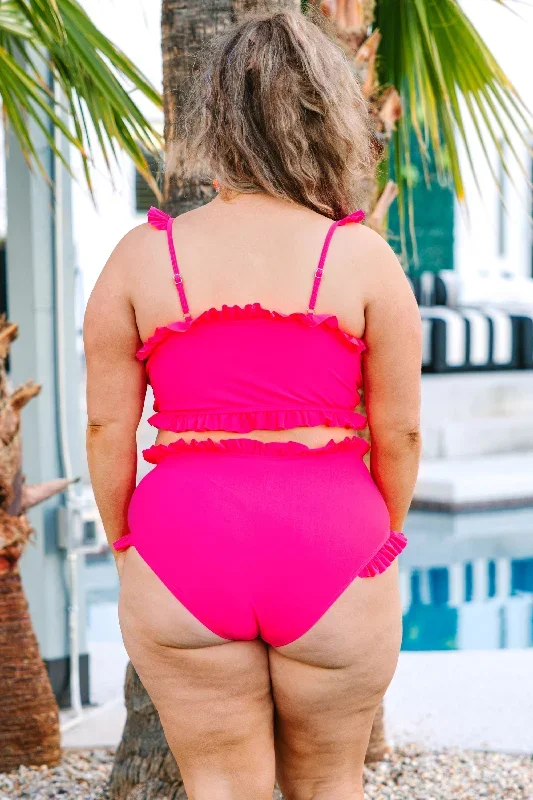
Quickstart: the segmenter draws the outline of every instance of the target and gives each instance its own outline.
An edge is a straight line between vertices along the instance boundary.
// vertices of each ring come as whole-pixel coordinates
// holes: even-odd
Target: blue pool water
[[[410,513],[405,529],[410,543],[400,558],[401,587],[404,616],[403,649],[415,651],[467,649],[474,650],[509,648],[525,648],[533,646],[533,509],[451,514],[416,511]],[[121,641],[116,612],[118,582],[112,556],[107,554],[88,560],[86,572],[86,596],[89,642],[106,642]]]
[[[402,648],[408,650],[432,650],[524,648],[533,646],[533,509],[456,514],[411,512],[405,528],[410,542],[401,559],[401,584],[404,615],[404,634]]]

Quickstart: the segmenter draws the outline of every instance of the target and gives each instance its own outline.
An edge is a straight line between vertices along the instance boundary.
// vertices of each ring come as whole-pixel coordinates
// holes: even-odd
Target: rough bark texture
[[[266,11],[272,13],[278,10],[286,10],[299,11],[301,7],[301,0],[233,0],[233,8],[237,19],[246,14],[258,11]]]
[[[110,796],[116,800],[182,800],[186,796],[176,762],[169,749],[163,733],[157,712],[130,662],[126,670],[125,687],[125,699],[127,711],[127,718],[121,742],[118,749],[110,780]]]
[[[60,742],[58,709],[33,630],[18,568],[18,561],[33,531],[23,512],[27,495],[21,469],[20,409],[39,392],[39,388],[31,381],[11,393],[6,379],[5,362],[11,343],[17,334],[17,326],[7,323],[3,317],[0,321],[0,685],[2,689],[2,701],[0,705],[0,771],[12,771],[23,765],[56,765],[60,759]],[[37,501],[51,495],[39,487],[28,487],[29,493]]]
[[[215,34],[223,31],[242,15],[258,10],[272,11],[285,8],[299,10],[300,0],[230,0],[164,0],[162,10],[162,56],[163,60],[164,122],[165,149],[168,154],[178,138],[176,133],[181,105],[188,88],[190,77],[195,67],[195,61],[205,43]],[[164,206],[166,211],[174,216],[184,213],[203,204],[214,197],[212,177],[199,167],[197,176],[185,181],[174,175],[165,174],[164,191]]]
[[[176,131],[180,110],[195,65],[195,61],[203,46],[212,36],[226,29],[233,21],[233,6],[231,0],[163,0],[162,11],[162,57],[163,61],[164,127],[165,144],[167,154],[177,138]],[[164,197],[164,208],[174,216],[184,213],[206,202],[213,197],[214,191],[210,180],[204,175],[199,174],[186,182],[175,175],[165,174]]]
[[[16,566],[4,572],[0,578],[0,677],[3,697],[0,706],[0,773],[18,769],[20,765],[57,765],[60,760],[60,740],[58,720],[58,709],[32,627],[19,573]]]

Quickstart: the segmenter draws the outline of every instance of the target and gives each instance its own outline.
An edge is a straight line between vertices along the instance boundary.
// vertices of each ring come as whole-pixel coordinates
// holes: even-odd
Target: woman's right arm
[[[392,530],[401,531],[412,499],[418,471],[421,447],[420,423],[421,353],[421,323],[419,310],[414,295],[396,255],[389,246],[379,235],[367,230],[365,234],[365,265],[368,278],[365,313],[365,340],[368,349],[364,357],[364,388],[371,442],[370,465],[371,473],[386,503],[389,512]]]

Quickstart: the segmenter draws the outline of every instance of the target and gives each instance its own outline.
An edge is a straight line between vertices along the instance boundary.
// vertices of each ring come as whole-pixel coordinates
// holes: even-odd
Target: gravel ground
[[[395,749],[383,762],[371,768],[365,768],[365,799],[370,800],[479,800],[486,797],[495,800],[533,800],[533,757],[481,752],[448,750],[440,752],[426,752],[415,746]],[[61,765],[52,769],[21,767],[16,773],[0,774],[0,800],[50,800],[57,798],[68,800],[109,800],[106,788],[114,753],[113,749],[85,751],[65,751]]]

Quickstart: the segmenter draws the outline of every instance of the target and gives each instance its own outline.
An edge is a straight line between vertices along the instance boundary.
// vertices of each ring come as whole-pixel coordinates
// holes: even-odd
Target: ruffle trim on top
[[[373,577],[384,572],[405,548],[408,541],[404,534],[400,532],[391,531],[389,537],[379,550],[358,574],[358,577],[364,578]]]
[[[301,456],[330,452],[352,452],[362,457],[369,451],[369,445],[365,440],[359,437],[348,437],[338,442],[332,439],[324,446],[317,448],[311,448],[304,444],[296,441],[278,442],[263,442],[255,439],[243,438],[224,439],[219,441],[215,441],[211,439],[187,441],[183,439],[179,439],[167,445],[159,444],[143,450],[143,457],[148,463],[159,464],[169,455],[199,453],[229,453],[245,455]]]
[[[360,339],[351,335],[340,328],[336,315],[298,312],[287,314],[263,308],[258,302],[241,307],[237,305],[231,306],[223,305],[221,309],[211,308],[203,312],[198,316],[189,320],[179,320],[156,328],[153,334],[148,338],[137,352],[136,357],[140,360],[148,359],[156,347],[174,333],[183,333],[200,321],[206,321],[264,319],[295,319],[313,328],[323,324],[336,331],[361,354],[366,348],[365,343]]]
[[[159,230],[166,230],[170,219],[173,219],[167,213],[158,208],[151,206],[147,213],[147,219],[148,223],[154,227]]]
[[[275,410],[222,412],[199,412],[159,411],[147,420],[152,426],[162,430],[175,432],[194,431],[225,431],[245,433],[255,430],[284,430],[297,427],[314,427],[320,425],[358,430],[366,427],[366,419],[364,415],[344,409],[316,409]]]

